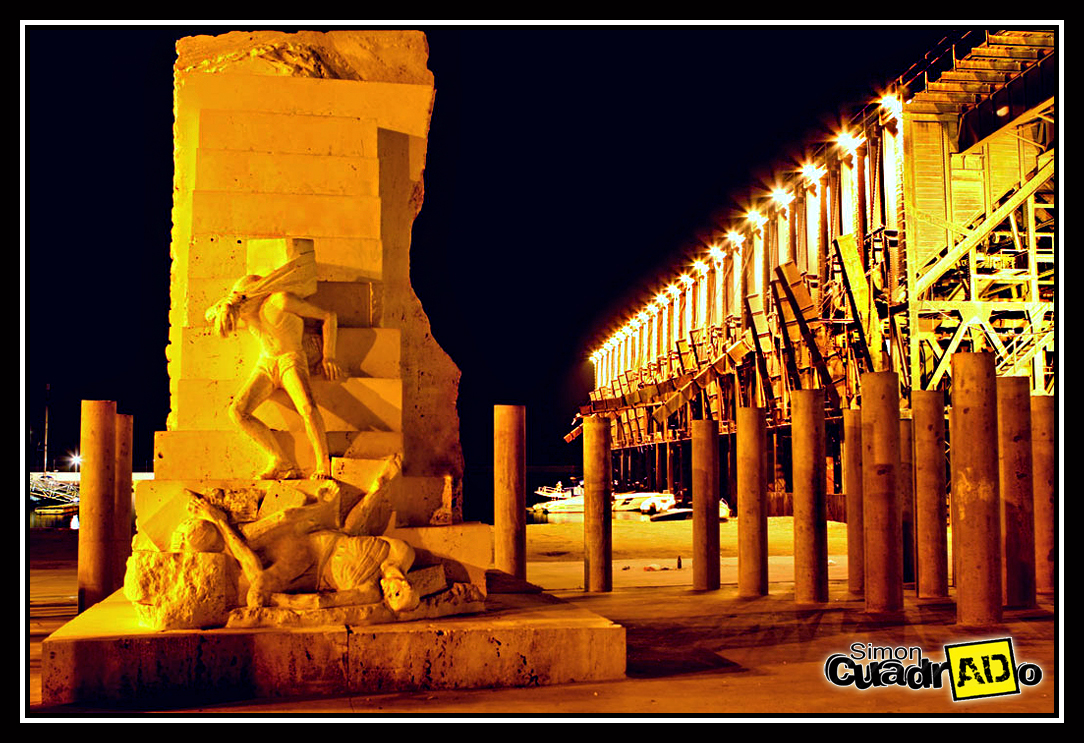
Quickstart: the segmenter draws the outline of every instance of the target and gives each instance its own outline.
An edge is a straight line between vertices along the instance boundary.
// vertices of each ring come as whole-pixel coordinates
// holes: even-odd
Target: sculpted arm
[[[263,571],[263,565],[259,558],[238,534],[234,530],[221,510],[206,501],[197,493],[190,490],[186,490],[190,498],[188,504],[188,511],[194,515],[209,521],[217,527],[225,542],[228,550],[239,562],[246,578],[251,582],[256,580]]]

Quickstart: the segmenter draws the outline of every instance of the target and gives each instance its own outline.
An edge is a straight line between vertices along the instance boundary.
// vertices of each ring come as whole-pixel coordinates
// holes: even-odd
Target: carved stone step
[[[243,432],[232,430],[183,430],[155,432],[154,470],[156,479],[250,479],[267,465],[266,456]],[[329,451],[333,457],[363,458],[375,459],[403,452],[403,435],[399,432],[338,432],[328,432]],[[283,450],[302,470],[306,477],[314,469],[314,460],[311,447],[303,432],[277,431],[275,436]]]
[[[402,431],[402,382],[398,379],[352,378],[336,381],[314,378],[311,382],[314,397],[327,431]],[[174,408],[177,412],[178,429],[213,430],[236,430],[229,416],[229,405],[245,383],[245,377],[231,380],[193,379],[178,379]],[[287,430],[304,435],[303,422],[285,391],[280,389],[276,391],[256,409],[254,415],[274,430]]]
[[[218,336],[209,327],[183,328],[180,355],[181,379],[244,379],[251,372],[260,356],[261,351],[258,340],[248,332],[225,338]],[[378,328],[341,328],[337,335],[336,360],[347,376],[394,379],[400,376],[400,331],[396,329]]]

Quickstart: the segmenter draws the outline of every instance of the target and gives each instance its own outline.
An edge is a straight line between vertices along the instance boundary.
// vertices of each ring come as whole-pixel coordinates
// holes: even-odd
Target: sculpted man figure
[[[261,479],[297,479],[302,473],[285,455],[268,426],[254,415],[254,411],[277,389],[285,390],[303,421],[307,437],[315,454],[316,467],[311,478],[326,479],[331,477],[331,465],[324,422],[313,398],[309,375],[309,366],[303,344],[304,317],[322,321],[323,354],[322,369],[328,380],[338,379],[342,372],[335,360],[337,329],[337,318],[334,312],[324,310],[279,287],[288,286],[277,271],[267,277],[248,275],[238,280],[229,294],[207,310],[206,316],[220,336],[226,337],[244,325],[259,340],[262,353],[248,380],[233,400],[229,412],[234,423],[268,454],[268,467],[257,476]]]

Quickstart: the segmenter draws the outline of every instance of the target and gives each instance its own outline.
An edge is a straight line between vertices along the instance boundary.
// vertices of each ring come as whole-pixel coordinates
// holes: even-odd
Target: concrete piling
[[[113,590],[121,588],[123,584],[127,561],[132,549],[132,522],[133,480],[132,476],[133,416],[126,414],[117,414],[115,425],[113,528],[112,526],[114,563],[112,580]]]
[[[494,410],[494,567],[522,580],[526,580],[526,460],[525,437],[525,407],[516,405],[495,405]]]
[[[1057,435],[1058,413],[1055,397],[1042,395],[1031,396],[1032,456],[1036,567],[1036,591],[1041,594],[1055,594],[1057,586],[1057,539],[1058,517],[1057,490]]]
[[[897,490],[901,512],[901,521],[903,580],[905,585],[916,584],[919,570],[916,557],[915,515],[913,444],[913,420],[901,418],[899,422],[899,437],[900,467],[897,473]]]
[[[987,352],[961,353],[952,356],[953,440],[951,470],[955,521],[953,525],[956,566],[957,624],[964,626],[986,626],[1000,623],[1002,616],[1002,572],[1001,565],[997,401],[994,354]]]
[[[584,507],[584,587],[588,592],[608,592],[612,590],[612,544],[611,503],[612,479],[610,451],[611,447],[610,420],[594,414],[585,418],[583,423]]]
[[[860,595],[864,594],[864,551],[862,453],[862,422],[860,409],[848,409],[843,411],[844,438],[843,443],[843,488],[846,500],[847,537],[848,553],[848,589],[851,594]]]
[[[914,465],[916,552],[918,568],[917,594],[919,598],[946,598],[948,593],[945,422],[944,392],[938,390],[912,390]]]
[[[1036,587],[1034,523],[1030,378],[1021,376],[996,378],[997,408],[1002,564],[1002,599],[1005,606],[1030,608],[1036,606]]]
[[[800,604],[827,602],[828,595],[826,473],[824,407],[824,392],[821,388],[792,391],[792,444],[795,601]]]
[[[83,400],[81,404],[80,449],[81,454],[77,583],[77,608],[80,613],[106,598],[114,589],[113,575],[115,568],[114,522],[115,485],[116,401]]]
[[[891,613],[903,610],[903,579],[901,509],[896,486],[899,466],[899,398],[898,377],[895,372],[868,372],[861,376],[862,399],[863,487],[863,504],[866,611],[873,613]]]
[[[714,420],[692,420],[691,425],[692,449],[693,570],[693,590],[717,590],[720,586],[719,505],[719,459],[718,426]]]
[[[768,595],[767,504],[767,469],[764,408],[740,407],[737,411],[737,471],[738,549],[739,596],[746,598]]]

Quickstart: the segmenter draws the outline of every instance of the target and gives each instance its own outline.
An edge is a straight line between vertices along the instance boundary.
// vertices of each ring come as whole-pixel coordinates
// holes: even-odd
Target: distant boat
[[[546,500],[553,500],[566,499],[571,497],[583,495],[583,488],[582,484],[564,487],[560,481],[554,486],[541,486],[534,491],[536,495]]]
[[[647,494],[640,506],[641,513],[653,514],[667,511],[671,509],[677,504],[674,495],[667,493],[660,493],[656,492]]]
[[[684,507],[680,508],[670,508],[650,516],[650,521],[666,521],[687,520],[693,518],[693,509]],[[719,503],[719,518],[720,522],[727,521],[730,514],[730,509],[725,499],[721,499]]]
[[[664,511],[650,515],[650,521],[654,522],[659,521],[668,521],[687,520],[692,519],[693,513],[692,508],[671,508]]]
[[[535,504],[531,510],[540,513],[582,513],[584,509],[584,498],[581,485],[578,494],[562,498],[556,498]],[[615,512],[623,512],[627,511],[644,512],[642,505],[646,500],[664,495],[657,493],[632,492],[628,493],[618,493],[611,496],[611,510]],[[672,500],[673,496],[665,495]]]
[[[582,495],[573,495],[563,498],[554,499],[535,504],[532,508],[533,511],[543,513],[582,513],[584,510],[584,496]]]

